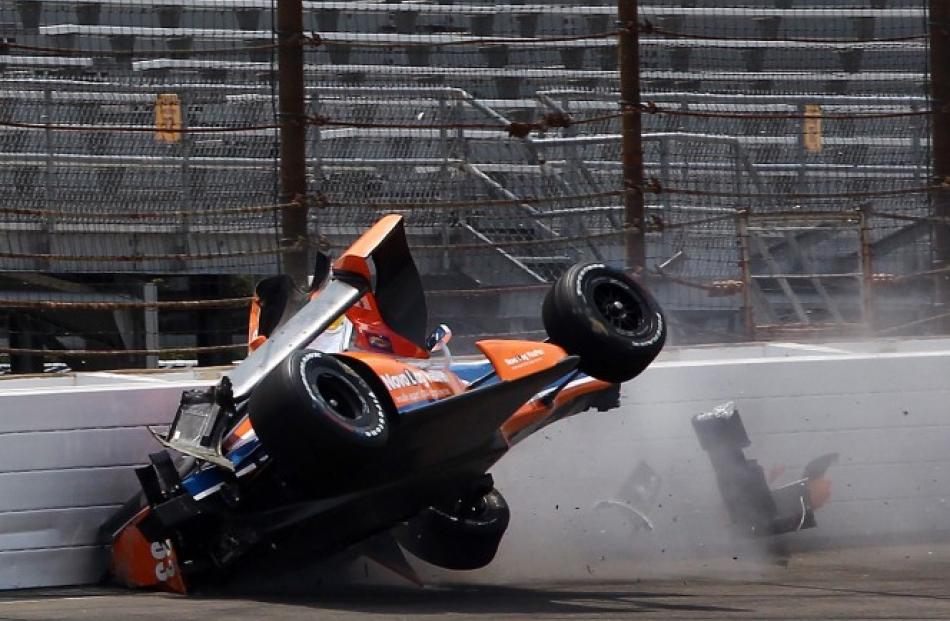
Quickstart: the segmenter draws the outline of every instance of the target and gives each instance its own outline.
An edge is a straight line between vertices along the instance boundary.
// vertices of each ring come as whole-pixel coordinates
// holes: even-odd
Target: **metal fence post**
[[[945,0],[929,0],[930,28],[930,55],[933,137],[933,174],[939,182],[950,177],[950,65],[947,61],[950,56],[950,4]],[[937,268],[950,268],[950,226],[942,222],[934,222],[934,260]],[[945,219],[950,217],[950,190],[943,188],[933,193],[933,210],[936,217]],[[950,275],[944,274],[937,278],[936,301],[941,306],[950,305]],[[950,323],[944,322],[944,331],[950,329]]]
[[[450,148],[448,134],[448,130],[445,124],[447,123],[449,114],[448,111],[448,105],[444,93],[439,92],[437,96],[439,111],[438,123],[440,123],[439,134],[439,147],[442,157],[442,163],[439,171],[443,175],[447,174],[448,168],[448,161],[450,157]]]
[[[11,349],[19,349],[30,350],[26,352],[10,352],[11,373],[15,374],[26,373],[42,373],[44,368],[44,357],[36,352],[42,345],[36,322],[30,314],[22,310],[10,312],[8,333],[9,345]]]
[[[305,287],[308,268],[307,228],[306,181],[306,134],[303,37],[303,11],[302,0],[278,0],[276,20],[277,24],[279,66],[278,71],[278,117],[280,125],[279,171],[280,185],[279,199],[282,204],[299,201],[301,207],[284,209],[281,218],[281,231],[283,247],[283,269],[300,287]]]
[[[178,94],[182,113],[181,129],[183,133],[177,146],[180,158],[180,182],[184,206],[187,211],[193,211],[195,203],[192,180],[191,155],[193,148],[193,139],[191,134],[187,132],[189,125],[188,111],[191,100],[189,93],[184,91]]]
[[[158,350],[160,346],[159,331],[158,310],[157,306],[145,306],[144,311],[144,342],[146,350]],[[143,285],[143,298],[146,303],[153,304],[158,301],[157,285],[153,282],[148,282]],[[159,356],[156,354],[148,354],[146,357],[146,368],[153,369],[158,368],[159,364]]]
[[[864,204],[857,211],[859,219],[859,238],[860,250],[859,259],[860,263],[859,270],[861,272],[860,287],[863,322],[868,333],[873,334],[874,330],[873,301],[873,259],[868,219],[870,205]]]
[[[661,177],[661,182],[667,184],[672,184],[671,151],[670,138],[664,137],[659,140],[660,171]],[[663,218],[670,218],[672,211],[672,195],[667,193],[662,195],[662,201],[664,208]]]
[[[445,125],[449,119],[449,107],[443,92],[439,92],[437,96],[439,110],[437,119],[440,124],[439,135],[439,147],[442,157],[439,176],[440,188],[440,195],[450,179],[449,164],[451,146],[449,140],[448,129]],[[445,247],[441,254],[441,267],[445,272],[451,269],[451,258],[448,248],[451,239],[448,219],[443,219],[441,226],[441,242]],[[451,198],[457,198],[456,194]]]
[[[187,130],[189,126],[189,104],[191,100],[189,93],[184,91],[178,93],[181,110],[181,130],[180,139],[176,147],[180,162],[180,188],[182,201],[186,215],[182,215],[180,229],[181,233],[178,243],[179,252],[184,256],[189,254],[189,248],[192,242],[191,235],[192,216],[196,203],[192,183],[192,176],[191,157],[194,142],[192,136]],[[191,267],[187,259],[182,258],[179,262],[178,269],[187,270]],[[157,357],[155,361],[157,369]]]
[[[736,223],[737,233],[737,241],[739,253],[739,261],[740,279],[742,283],[743,311],[745,333],[747,340],[754,340],[756,335],[755,322],[755,317],[752,298],[752,283],[750,269],[751,258],[750,254],[748,225],[749,209],[739,209],[737,213]]]
[[[642,126],[640,103],[639,31],[638,12],[638,0],[618,0],[619,41],[618,54],[620,77],[620,98],[622,134],[622,164],[624,195],[625,226],[631,229],[626,236],[626,262],[629,269],[643,268],[646,262],[644,226],[643,157],[641,136]]]
[[[44,111],[42,119],[45,125],[44,134],[45,161],[44,180],[44,189],[45,209],[53,210],[57,198],[54,185],[55,161],[55,148],[54,135],[51,125],[53,114],[53,95],[50,87],[43,90]],[[54,246],[54,235],[57,227],[55,218],[48,216],[45,220],[46,239],[45,244],[45,251],[51,254]],[[42,269],[52,271],[52,261],[41,261]]]
[[[315,196],[319,196],[323,189],[324,175],[324,171],[322,133],[319,126],[314,126],[312,130],[311,147],[311,151],[313,163],[312,172],[316,185],[314,192]],[[311,112],[316,115],[322,114],[322,103],[318,90],[314,90],[310,98]]]
[[[49,87],[43,90],[44,111],[41,119],[45,126],[44,135],[45,162],[44,179],[44,195],[46,203],[45,208],[49,210],[53,209],[54,200],[53,191],[54,153],[55,147],[53,143],[53,133],[50,125],[52,117],[52,91]]]

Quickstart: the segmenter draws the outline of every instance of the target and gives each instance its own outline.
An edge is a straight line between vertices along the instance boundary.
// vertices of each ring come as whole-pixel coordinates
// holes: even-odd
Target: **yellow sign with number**
[[[819,154],[822,150],[822,112],[821,105],[809,104],[804,107],[805,117],[803,121],[803,133],[804,147],[806,151]]]
[[[182,117],[181,101],[177,94],[159,94],[156,99],[155,106],[155,141],[172,145],[181,141]]]

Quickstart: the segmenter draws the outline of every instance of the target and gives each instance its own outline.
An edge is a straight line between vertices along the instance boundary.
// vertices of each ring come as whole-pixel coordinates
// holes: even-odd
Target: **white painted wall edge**
[[[671,348],[640,377],[625,386],[621,410],[603,414],[585,414],[542,431],[504,458],[495,471],[497,484],[513,507],[513,522],[493,572],[526,569],[518,560],[529,557],[568,569],[579,561],[627,555],[647,562],[663,550],[688,556],[728,532],[707,460],[693,438],[688,418],[722,401],[736,400],[754,442],[748,453],[768,467],[782,465],[792,474],[818,452],[839,451],[833,502],[818,516],[822,534],[935,531],[950,523],[948,462],[950,386],[950,339],[910,341],[754,344],[729,347]],[[103,373],[0,379],[0,589],[97,581],[104,570],[102,548],[95,535],[99,523],[137,489],[133,468],[158,448],[144,426],[170,423],[182,389],[211,384],[222,370],[177,370],[138,375]],[[646,508],[657,527],[652,533],[630,533],[593,508],[598,500],[615,496],[641,461],[661,478],[664,500]]]

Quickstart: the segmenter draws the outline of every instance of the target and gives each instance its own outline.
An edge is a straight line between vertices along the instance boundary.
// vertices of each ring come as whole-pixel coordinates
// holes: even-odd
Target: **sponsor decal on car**
[[[170,541],[160,541],[152,542],[150,546],[150,551],[153,559],[157,561],[154,567],[155,578],[163,583],[176,575],[176,567],[172,553],[172,549]]]
[[[410,369],[406,368],[398,373],[384,373],[379,376],[390,393],[397,407],[401,407],[422,401],[432,401],[451,396],[455,393],[451,387],[451,380],[445,372],[436,370]]]
[[[434,384],[447,384],[449,380],[447,376],[444,372],[436,370],[431,370],[427,371],[419,369],[415,370],[406,368],[400,374],[381,374],[380,376],[387,389],[392,391],[417,386],[424,386],[428,387]]]
[[[538,348],[526,351],[514,356],[504,358],[504,363],[513,368],[518,368],[529,365],[544,357],[545,353],[542,349]]]

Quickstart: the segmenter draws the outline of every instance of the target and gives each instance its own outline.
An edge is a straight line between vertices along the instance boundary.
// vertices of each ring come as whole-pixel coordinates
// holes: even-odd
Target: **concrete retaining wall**
[[[611,561],[631,560],[644,566],[656,561],[757,553],[765,549],[734,538],[706,454],[699,448],[689,418],[730,399],[736,403],[753,443],[745,456],[757,459],[766,471],[785,467],[777,483],[798,479],[806,462],[826,452],[840,453],[839,462],[829,470],[833,499],[817,515],[819,528],[781,537],[789,548],[834,545],[845,540],[871,542],[893,536],[938,537],[950,529],[950,341],[847,343],[810,348],[792,344],[666,351],[664,359],[624,387],[621,412],[579,416],[532,437],[499,464],[496,479],[512,506],[513,519],[494,571],[530,573],[520,561],[527,558],[550,577],[573,577],[611,570]],[[659,477],[659,492],[634,498],[619,491],[641,461]],[[635,520],[613,508],[594,509],[598,501],[612,498],[632,502],[653,522],[654,530],[636,529]]]
[[[810,459],[824,452],[840,452],[840,461],[831,471],[834,486],[832,501],[818,516],[820,528],[797,536],[796,541],[818,543],[856,535],[935,533],[950,525],[950,459],[946,455],[950,442],[950,340],[831,344],[820,346],[785,344],[668,350],[661,361],[625,387],[621,411],[582,415],[541,431],[504,458],[495,471],[497,484],[512,505],[513,521],[491,575],[557,568],[563,575],[614,559],[690,558],[730,546],[727,522],[705,454],[699,449],[689,422],[691,416],[726,400],[735,400],[754,444],[747,452],[767,469],[783,465],[790,481]],[[97,543],[96,529],[137,487],[132,468],[157,448],[144,426],[170,423],[181,389],[213,381],[187,372],[128,377],[100,374],[52,378],[0,380],[0,589],[97,581],[104,570],[104,549]],[[652,531],[636,530],[625,516],[594,507],[599,500],[615,497],[641,461],[659,477],[656,493],[639,507],[655,525]]]
[[[187,371],[139,376],[115,374],[85,374],[61,377],[12,378],[0,380],[0,589],[95,582],[104,574],[106,558],[97,533],[99,526],[138,489],[133,469],[158,448],[145,426],[167,424],[174,413],[183,388],[210,383]]]

